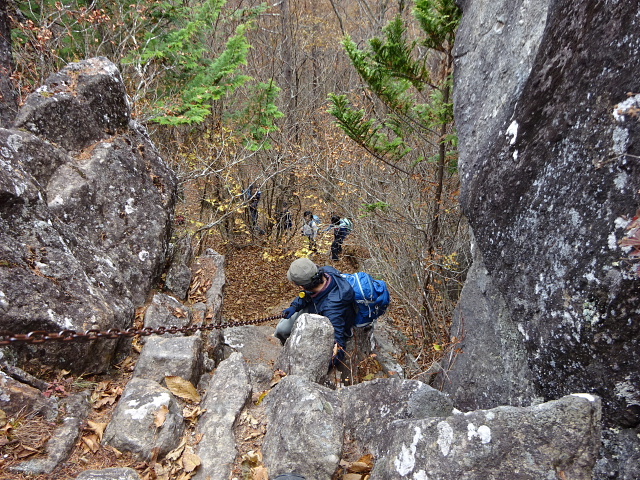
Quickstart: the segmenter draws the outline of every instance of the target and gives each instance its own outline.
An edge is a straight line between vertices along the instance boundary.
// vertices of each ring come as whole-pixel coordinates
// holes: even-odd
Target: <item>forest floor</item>
[[[69,459],[50,474],[36,475],[23,475],[10,472],[10,467],[26,460],[37,458],[45,453],[46,443],[54,430],[56,423],[49,423],[38,417],[14,419],[3,424],[0,417],[0,480],[69,480],[86,470],[116,467],[128,467],[136,469],[144,480],[187,480],[192,476],[186,471],[181,458],[159,462],[142,462],[130,455],[101,444],[100,439],[119,397],[131,376],[138,356],[135,343],[132,353],[106,374],[75,377],[64,371],[59,371],[43,366],[32,366],[28,372],[57,386],[53,394],[62,397],[87,388],[93,388],[92,409],[87,424]],[[270,248],[263,244],[256,244],[234,248],[222,246],[214,249],[226,257],[226,283],[224,295],[223,318],[228,321],[243,321],[272,316],[285,309],[297,293],[297,289],[286,279],[286,273],[291,262],[305,245],[301,236],[286,250]],[[357,270],[357,264],[350,258],[331,263],[328,252],[329,239],[320,245],[325,249],[311,257],[319,265],[331,264],[341,271],[350,273]],[[239,447],[240,452],[248,452],[249,462],[253,453],[249,448]],[[241,476],[242,480],[256,478],[252,476]],[[185,438],[194,433],[192,428]],[[143,309],[138,313],[141,318]]]

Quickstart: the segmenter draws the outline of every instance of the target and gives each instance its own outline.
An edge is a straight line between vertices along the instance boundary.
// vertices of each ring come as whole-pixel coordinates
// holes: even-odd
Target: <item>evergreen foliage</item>
[[[449,57],[460,13],[453,0],[417,0],[414,12],[424,32],[424,39],[411,41],[407,39],[405,21],[398,15],[384,30],[385,37],[370,39],[368,50],[360,49],[349,36],[343,41],[345,49],[355,68],[367,86],[385,105],[390,113],[386,115],[369,115],[362,109],[358,110],[350,105],[346,95],[330,95],[331,106],[330,112],[335,118],[338,125],[347,135],[377,158],[396,164],[412,149],[411,144],[417,149],[427,134],[438,135],[439,127],[453,123],[453,106],[449,99],[452,80],[450,72],[435,81],[426,65],[429,55],[419,55],[416,51],[418,44],[433,50],[446,53]],[[452,136],[436,139],[437,142],[451,142]],[[419,137],[414,142],[410,137]]]
[[[459,221],[451,213],[456,209],[447,207],[455,197],[457,189],[457,158],[452,97],[453,46],[456,30],[461,14],[454,0],[416,0],[413,14],[421,30],[417,38],[410,38],[408,21],[398,15],[384,28],[380,37],[372,38],[364,49],[348,36],[343,41],[344,49],[367,89],[364,96],[351,98],[346,95],[330,94],[330,112],[339,128],[358,145],[379,161],[406,175],[406,184],[412,184],[411,199],[398,197],[391,189],[378,188],[367,192],[361,211],[374,225],[384,224],[403,231],[406,238],[420,238],[419,252],[415,261],[417,286],[423,295],[418,328],[426,342],[438,342],[452,311],[452,302],[444,304],[448,294],[446,284],[460,273],[456,262],[442,259],[455,259]],[[379,251],[381,265],[400,255],[390,244],[390,252]],[[415,288],[408,293],[415,297]]]

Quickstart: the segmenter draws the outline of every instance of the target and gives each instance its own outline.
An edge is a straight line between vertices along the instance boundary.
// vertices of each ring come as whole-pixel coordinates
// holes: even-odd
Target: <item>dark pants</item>
[[[342,253],[343,243],[347,235],[347,230],[341,228],[334,233],[334,240],[331,246],[331,260],[339,260]]]

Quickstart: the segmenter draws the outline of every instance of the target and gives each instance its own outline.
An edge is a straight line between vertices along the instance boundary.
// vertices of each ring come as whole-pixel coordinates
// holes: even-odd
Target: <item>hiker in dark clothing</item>
[[[258,205],[261,198],[262,192],[256,188],[254,184],[251,184],[245,192],[245,196],[248,201],[248,206],[250,214],[251,226],[253,228],[257,228],[258,222]]]
[[[331,245],[331,259],[335,261],[339,260],[342,253],[343,243],[345,239],[349,233],[349,231],[342,221],[340,217],[336,215],[332,215],[331,220],[331,224],[328,229],[333,229],[334,239]]]
[[[283,313],[284,317],[279,323],[274,334],[284,344],[289,336],[296,320],[301,313],[319,314],[328,318],[334,327],[334,336],[339,351],[331,363],[334,364],[343,358],[347,339],[352,336],[355,316],[354,299],[354,291],[350,284],[341,276],[339,271],[331,266],[325,266],[320,268],[313,262],[307,258],[301,258],[293,261],[287,273],[287,278],[300,287],[304,294],[296,298]]]

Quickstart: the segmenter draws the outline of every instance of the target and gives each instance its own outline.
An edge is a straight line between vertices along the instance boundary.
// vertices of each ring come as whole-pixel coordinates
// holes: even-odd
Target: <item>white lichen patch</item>
[[[150,255],[148,251],[144,250],[143,250],[139,252],[138,256],[139,260],[143,262],[147,260],[148,260]]]
[[[6,309],[7,307],[8,309],[9,304],[7,300],[6,295],[3,291],[0,291],[0,308]]]
[[[627,173],[625,172],[619,172],[616,176],[614,180],[614,183],[617,188],[622,191],[626,188],[628,181],[629,177]]]
[[[127,215],[129,215],[135,212],[135,207],[134,209],[133,205],[135,201],[134,198],[128,198],[124,208]]]
[[[156,412],[161,406],[169,406],[170,398],[168,393],[161,393],[150,402],[139,406],[139,402],[135,400],[131,400],[126,404],[130,407],[124,410],[124,414],[135,420],[142,420],[150,413]]]
[[[438,435],[437,444],[439,445],[442,455],[446,457],[449,453],[452,445],[453,444],[454,434],[452,427],[445,421],[442,421],[437,424]]]
[[[401,476],[405,476],[412,472],[415,466],[415,455],[418,443],[422,438],[422,433],[420,427],[415,427],[415,433],[411,443],[408,447],[403,444],[400,453],[394,461],[394,465],[397,471]]]
[[[629,133],[627,129],[617,126],[614,130],[612,140],[613,138],[613,150],[615,154],[619,155],[623,155],[627,152],[629,139]]]
[[[482,425],[479,427],[477,429],[473,423],[469,423],[467,429],[468,427],[468,440],[471,441],[476,438],[480,440],[482,444],[488,444],[491,440],[491,431],[489,427],[485,425]]]
[[[618,247],[618,242],[615,233],[610,233],[607,238],[607,242],[609,250],[616,250]]]
[[[527,332],[525,330],[523,324],[519,323],[518,322],[517,327],[518,331],[520,332],[526,341],[528,341],[530,337],[529,336]]]
[[[637,110],[640,106],[640,94],[638,94],[628,98],[624,101],[616,105],[612,113],[616,121],[620,122],[624,121],[627,115],[633,115]]]
[[[633,382],[629,374],[625,379],[625,381],[616,383],[615,388],[615,395],[619,398],[624,399],[628,406],[640,406],[640,392],[638,389],[638,385]]]
[[[584,319],[588,322],[593,326],[600,322],[601,318],[595,306],[592,302],[585,301],[583,305],[583,312],[582,312]]]
[[[506,131],[506,135],[511,137],[510,142],[509,140],[510,145],[514,145],[516,141],[517,137],[518,127],[518,123],[514,120],[507,129]]]
[[[592,395],[587,393],[575,393],[571,395],[573,396],[580,397],[580,398],[584,398],[591,402],[595,402],[596,398]]]
[[[23,146],[23,140],[21,136],[16,134],[12,134],[7,137],[6,145],[10,148],[15,152],[18,152]]]
[[[49,202],[48,206],[51,207],[60,206],[64,204],[64,200],[61,196],[57,195]]]

